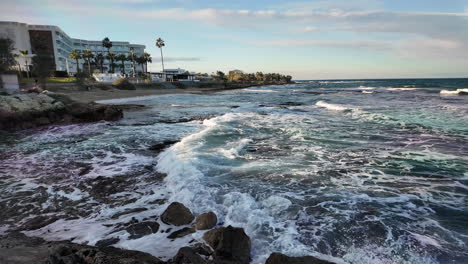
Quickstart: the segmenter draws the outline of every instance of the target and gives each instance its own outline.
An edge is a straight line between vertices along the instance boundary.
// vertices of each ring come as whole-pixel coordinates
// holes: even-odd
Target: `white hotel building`
[[[102,40],[89,40],[75,39],[70,37],[57,26],[47,25],[30,25],[25,23],[0,21],[0,38],[11,38],[14,42],[15,51],[18,55],[20,50],[27,50],[29,55],[25,57],[19,56],[17,59],[23,70],[26,70],[26,61],[29,66],[31,63],[31,57],[34,56],[35,46],[37,42],[46,43],[48,48],[54,54],[55,66],[55,71],[66,71],[70,74],[76,73],[76,62],[68,57],[71,51],[75,49],[81,51],[90,50],[95,54],[102,53],[107,56],[107,49],[102,46]],[[145,49],[145,45],[132,44],[128,42],[115,41],[111,40],[113,45],[110,51],[118,55],[122,54],[129,55],[131,47],[136,57],[142,55]],[[128,61],[124,64],[126,73],[130,73],[132,68],[132,63]],[[119,74],[121,62],[113,61],[116,65],[115,72]],[[104,60],[104,72],[108,71],[110,61]],[[141,72],[141,66],[135,65],[136,72]],[[84,60],[80,60],[79,67],[83,69]]]

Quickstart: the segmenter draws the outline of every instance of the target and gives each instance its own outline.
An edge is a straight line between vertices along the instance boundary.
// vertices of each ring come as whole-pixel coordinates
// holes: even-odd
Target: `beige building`
[[[95,54],[102,53],[106,56],[107,50],[102,45],[101,40],[85,40],[72,38],[57,26],[49,25],[30,25],[25,23],[0,21],[0,37],[13,39],[16,53],[19,54],[19,50],[28,50],[28,56],[19,56],[17,59],[23,70],[25,70],[27,65],[31,65],[31,59],[35,53],[35,49],[39,42],[46,44],[48,49],[54,54],[55,66],[55,71],[66,71],[72,74],[76,73],[76,62],[70,59],[69,55],[71,51],[76,49],[81,51],[89,49]],[[131,48],[137,57],[142,55],[145,49],[145,45],[133,44],[123,41],[112,41],[113,45],[111,51],[117,55],[122,54],[129,55]],[[128,74],[132,68],[131,62],[125,62],[125,69]],[[104,71],[107,72],[109,68],[109,61],[105,60],[104,65]],[[120,73],[120,62],[113,62],[117,64],[115,71]],[[84,60],[79,60],[81,70],[83,68]],[[136,71],[141,73],[141,67],[136,66]]]

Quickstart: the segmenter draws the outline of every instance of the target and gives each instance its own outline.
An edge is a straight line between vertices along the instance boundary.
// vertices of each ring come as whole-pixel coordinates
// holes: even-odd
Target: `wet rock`
[[[22,230],[34,230],[39,229],[52,223],[58,220],[60,218],[56,216],[37,216],[25,222],[21,227]]]
[[[161,216],[161,220],[165,223],[171,225],[179,226],[183,225],[187,225],[191,223],[194,219],[194,217],[190,210],[182,204],[177,202],[172,202],[168,207]]]
[[[150,254],[137,251],[127,250],[111,247],[99,248],[69,243],[62,244],[59,244],[52,248],[52,249],[46,264],[82,264],[86,263],[99,264],[105,264],[109,263],[116,264],[135,264],[139,263],[152,264],[162,264],[164,262],[155,257],[150,255]]]
[[[164,141],[153,145],[148,149],[152,151],[160,152],[172,145],[178,142],[177,140],[166,140]]]
[[[186,227],[184,228],[183,228],[170,234],[167,238],[172,239],[174,239],[186,236],[187,235],[195,232],[196,230],[193,228]]]
[[[213,228],[215,226],[216,226],[218,220],[216,214],[212,212],[208,212],[200,215],[196,218],[195,226],[197,230],[205,230]]]
[[[154,200],[148,203],[150,204],[154,204],[161,205],[166,203],[167,201],[167,199],[158,199]]]
[[[101,202],[109,203],[111,199],[110,195],[117,193],[122,192],[129,188],[133,185],[134,181],[129,179],[125,177],[104,177],[100,176],[93,179],[87,181],[79,186],[81,190],[82,189],[88,191],[91,196],[95,199]]]
[[[92,122],[104,120],[107,121],[115,121],[121,119],[123,116],[123,111],[115,105],[88,104],[78,103],[74,103],[66,106],[66,109],[69,114],[78,120]]]
[[[278,253],[272,253],[266,261],[265,264],[333,264],[335,263],[319,259],[311,256],[297,257],[291,257]]]
[[[131,209],[128,209],[122,212],[117,213],[111,216],[111,219],[118,219],[120,216],[129,214],[142,212],[148,210],[147,208],[135,208]]]
[[[169,263],[178,264],[205,264],[209,263],[202,257],[193,249],[189,247],[184,247],[180,249],[176,255]]]
[[[111,238],[98,241],[95,245],[97,247],[107,247],[117,243],[121,240],[119,239],[121,238],[115,237]]]
[[[305,104],[298,102],[284,102],[286,103],[281,103],[278,105],[285,106],[300,106]]]
[[[212,230],[204,234],[203,239],[213,248],[214,252],[214,260],[219,262],[230,261],[235,263],[246,264],[250,262],[250,256],[251,242],[249,237],[247,236],[242,228],[237,228],[230,226],[226,227],[223,227]]]
[[[133,224],[128,227],[128,228],[124,229],[130,234],[129,238],[132,239],[137,239],[142,237],[148,235],[158,232],[159,228],[159,224],[155,222],[143,222],[139,223]]]

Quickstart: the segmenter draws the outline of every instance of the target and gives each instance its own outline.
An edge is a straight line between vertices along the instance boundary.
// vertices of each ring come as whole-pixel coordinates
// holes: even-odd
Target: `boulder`
[[[94,245],[97,247],[107,247],[117,243],[120,241],[120,238],[116,237],[112,237],[114,238],[104,239],[99,241]]]
[[[172,202],[168,207],[163,213],[161,216],[161,220],[166,224],[178,226],[187,225],[191,223],[194,219],[194,217],[190,210],[182,204],[177,202]]]
[[[197,230],[205,230],[213,228],[215,226],[216,226],[218,220],[216,214],[212,212],[210,212],[202,214],[196,217],[195,226]]]
[[[277,253],[272,253],[267,260],[265,264],[334,264],[334,263],[316,258],[316,257],[309,256],[299,257],[290,257],[283,254]]]
[[[74,103],[66,106],[66,109],[69,114],[78,120],[83,121],[92,122],[104,120],[105,121],[115,121],[121,119],[123,116],[123,111],[117,107],[113,105],[88,104],[79,103]]]
[[[242,228],[236,228],[231,226],[219,228],[209,231],[204,234],[203,238],[211,247],[214,251],[214,257],[215,261],[222,262],[229,262],[243,264],[247,264],[250,262],[250,258],[251,242],[249,237],[247,236]]]
[[[159,152],[163,151],[163,150],[172,145],[178,142],[179,141],[173,140],[165,140],[165,141],[157,143],[151,146],[150,146],[149,150]]]
[[[179,264],[207,264],[208,262],[202,257],[193,249],[189,247],[182,247],[178,252],[174,258],[168,263]]]
[[[186,236],[187,235],[195,232],[196,230],[193,228],[185,227],[170,234],[167,238],[172,239],[174,239]]]
[[[142,223],[138,223],[130,225],[126,230],[130,235],[129,238],[132,239],[137,239],[142,237],[148,235],[158,232],[159,228],[159,224],[155,222],[140,222]]]

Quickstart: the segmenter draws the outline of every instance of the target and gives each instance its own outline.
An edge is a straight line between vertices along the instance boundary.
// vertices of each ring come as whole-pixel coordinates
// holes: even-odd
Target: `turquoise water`
[[[151,106],[146,110],[126,113],[126,117],[118,122],[49,127],[38,130],[3,135],[0,144],[0,197],[3,209],[9,212],[0,220],[0,232],[9,230],[35,215],[58,215],[63,219],[26,233],[52,239],[72,239],[76,242],[92,244],[101,239],[118,236],[121,240],[116,246],[142,250],[163,258],[169,258],[184,244],[203,235],[199,232],[181,240],[167,241],[160,233],[129,241],[126,231],[116,231],[115,226],[134,217],[140,220],[161,213],[167,205],[150,203],[155,199],[183,202],[197,214],[212,210],[218,214],[221,223],[244,227],[253,242],[252,263],[262,263],[271,252],[280,252],[291,255],[314,255],[343,263],[468,263],[468,96],[462,94],[440,94],[442,90],[454,91],[468,87],[468,79],[422,80],[305,81],[294,85],[258,87],[206,95],[168,95],[110,101],[114,103],[136,103]],[[99,202],[85,185],[99,176],[130,180],[112,194],[112,201]],[[146,150],[149,146],[167,139],[176,139],[181,141],[160,154]],[[139,207],[150,209],[113,219],[112,214]],[[167,122],[182,118],[202,116],[206,120],[178,123]],[[156,180],[158,172],[168,174],[163,182]],[[66,208],[73,205],[73,212]]]

